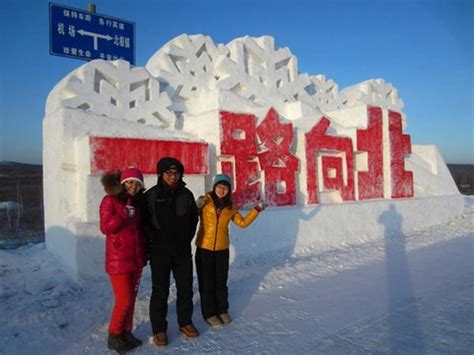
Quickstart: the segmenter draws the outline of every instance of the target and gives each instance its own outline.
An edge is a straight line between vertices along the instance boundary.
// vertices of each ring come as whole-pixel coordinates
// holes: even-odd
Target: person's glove
[[[263,201],[259,201],[255,206],[254,208],[259,212],[263,211],[267,206],[267,204]]]
[[[130,218],[133,218],[135,215],[135,208],[132,204],[131,199],[128,199],[125,207],[126,207],[127,216]]]
[[[198,209],[200,209],[205,205],[207,201],[205,196],[200,196],[196,201],[196,205]]]

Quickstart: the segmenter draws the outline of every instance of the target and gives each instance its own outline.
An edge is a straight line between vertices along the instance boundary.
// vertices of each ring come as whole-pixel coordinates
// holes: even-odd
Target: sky
[[[297,58],[299,72],[314,75],[322,74],[336,82],[340,89],[369,79],[381,78],[395,86],[404,102],[408,125],[406,132],[411,135],[412,144],[435,144],[447,163],[474,164],[474,145],[473,82],[474,2],[467,0],[402,0],[326,0],[232,0],[96,0],[96,13],[136,22],[136,66],[144,66],[150,57],[165,44],[180,34],[202,34],[210,36],[214,42],[226,44],[234,39],[247,35],[255,37],[266,35],[274,36],[277,47],[288,47]],[[45,0],[2,0],[0,10],[0,40],[2,44],[0,83],[0,160],[42,164],[42,124],[47,96],[56,84],[69,73],[85,63],[81,60],[49,55],[49,2]],[[89,2],[77,0],[59,0],[55,3],[86,10]]]

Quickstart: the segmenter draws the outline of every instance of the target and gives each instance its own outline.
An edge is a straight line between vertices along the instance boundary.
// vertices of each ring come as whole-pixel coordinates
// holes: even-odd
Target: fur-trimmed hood
[[[123,190],[123,188],[121,184],[120,185],[120,180],[121,172],[117,170],[117,171],[105,173],[101,178],[101,182],[103,186],[105,191],[108,195],[115,196],[119,195]]]

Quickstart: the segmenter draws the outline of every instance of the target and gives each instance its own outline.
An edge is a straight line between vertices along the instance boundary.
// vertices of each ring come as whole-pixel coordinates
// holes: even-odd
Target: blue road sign
[[[109,60],[124,59],[135,65],[135,23],[128,21],[65,6],[53,3],[49,3],[50,25],[50,54],[54,55],[70,57],[86,60],[100,59]]]

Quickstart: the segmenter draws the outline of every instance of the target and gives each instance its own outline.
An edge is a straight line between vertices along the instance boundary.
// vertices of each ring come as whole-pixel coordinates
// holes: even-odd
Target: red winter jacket
[[[115,195],[106,195],[103,199],[100,206],[100,228],[102,233],[106,235],[106,244],[105,269],[108,274],[122,274],[132,272],[141,271],[146,262],[144,247],[144,237],[141,230],[141,221],[140,212],[136,207],[134,217],[128,217],[128,213],[125,206],[127,202],[123,202]]]

